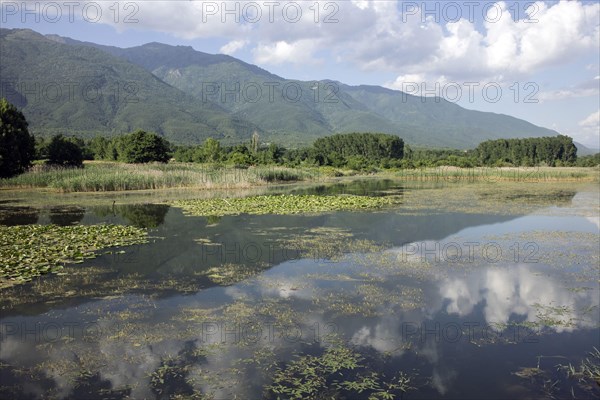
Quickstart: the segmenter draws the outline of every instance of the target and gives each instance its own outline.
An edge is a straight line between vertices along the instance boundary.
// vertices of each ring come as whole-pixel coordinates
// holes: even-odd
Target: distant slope
[[[580,143],[576,142],[574,142],[574,143],[577,148],[577,155],[580,156],[593,155],[600,152],[600,150],[598,149],[593,149],[586,146]]]
[[[164,81],[201,100],[214,102],[238,117],[248,120],[261,127],[266,133],[264,139],[296,144],[306,144],[317,138],[336,132],[367,131],[379,131],[400,134],[398,126],[386,119],[369,111],[364,105],[344,93],[335,93],[331,82],[305,82],[285,79],[258,67],[226,55],[213,55],[197,51],[190,47],[151,43],[127,49],[96,45],[87,43],[145,68]]]
[[[68,133],[87,137],[97,134],[109,135],[131,131],[139,128],[160,133],[173,142],[184,143],[198,143],[209,137],[217,137],[231,142],[247,139],[256,127],[231,115],[225,110],[213,102],[203,102],[169,85],[139,66],[95,48],[78,44],[74,41],[63,43],[49,39],[30,30],[12,30],[0,29],[0,38],[2,95],[23,110],[34,134],[47,135],[55,133]]]
[[[467,148],[473,147],[480,142],[488,139],[554,136],[558,134],[556,131],[536,126],[526,121],[512,117],[507,115],[469,110],[440,98],[429,97],[425,98],[409,95],[405,93],[376,86],[349,86],[340,84],[343,90],[368,107],[372,111],[414,132],[419,136],[419,144],[450,147]]]
[[[175,143],[198,143],[210,136],[229,142],[247,141],[254,130],[259,130],[262,141],[272,141],[287,145],[305,145],[319,137],[341,132],[381,132],[400,135],[410,144],[420,146],[472,148],[482,141],[490,139],[543,136],[553,136],[558,133],[506,115],[468,110],[442,99],[421,98],[376,86],[351,86],[333,81],[306,82],[286,79],[230,56],[202,53],[188,46],[172,46],[159,43],[152,43],[125,49],[79,41],[54,35],[43,36],[29,30],[2,30],[0,34],[2,57],[0,70],[3,87],[9,100],[22,108],[34,132],[45,134],[60,132],[89,136],[96,133],[115,134],[138,128],[159,132]],[[85,101],[80,89],[76,102],[63,96],[56,101],[28,92],[29,85],[36,83],[51,90],[53,83],[61,86],[75,84],[80,88],[89,85],[102,93],[95,101]],[[124,88],[136,88],[135,96],[128,96]],[[126,102],[133,97],[138,102]]]

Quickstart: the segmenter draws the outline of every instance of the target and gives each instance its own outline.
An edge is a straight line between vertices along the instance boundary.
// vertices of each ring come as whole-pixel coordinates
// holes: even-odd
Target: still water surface
[[[292,193],[394,195],[403,198],[403,204],[392,210],[369,212],[337,212],[314,215],[193,217],[165,204],[28,207],[25,202],[1,204],[1,224],[79,224],[118,223],[150,228],[151,243],[111,251],[83,264],[66,267],[63,275],[42,277],[31,283],[3,290],[0,302],[0,398],[275,398],[280,397],[393,398],[572,398],[599,397],[599,384],[570,379],[558,364],[578,366],[599,344],[599,250],[598,189],[590,186],[491,189],[477,186],[407,186],[399,182],[370,180],[309,188],[289,188]]]

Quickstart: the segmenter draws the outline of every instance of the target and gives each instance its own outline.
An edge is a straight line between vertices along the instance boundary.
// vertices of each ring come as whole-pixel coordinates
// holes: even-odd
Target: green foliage
[[[555,137],[550,137],[519,139],[505,139],[486,141],[479,144],[475,152],[480,163],[484,165],[503,166],[529,166],[540,165],[557,166],[557,162],[561,165],[574,165],[577,159],[577,149],[573,142],[572,138],[563,135],[559,135]]]
[[[393,379],[386,380],[384,375],[369,370],[362,356],[340,342],[336,340],[321,356],[305,355],[301,356],[290,362],[284,367],[278,367],[274,374],[272,383],[267,387],[269,394],[273,394],[280,398],[304,400],[302,399],[349,398],[367,398],[373,400],[381,399],[390,400],[401,398],[402,394],[414,389],[411,385],[411,377],[401,371]]]
[[[285,165],[289,167],[308,166],[331,166],[337,168],[347,168],[364,171],[371,171],[378,167],[387,167],[398,166],[403,154],[403,140],[397,136],[381,134],[361,133],[351,133],[353,134],[336,135],[317,140],[313,146],[299,149],[287,149],[274,143],[262,148],[258,147],[257,139],[255,135],[249,144],[221,147],[219,141],[210,138],[201,146],[180,147],[175,150],[174,157],[178,162],[207,162],[212,163],[224,161],[228,164],[240,166],[261,165]]]
[[[131,134],[121,137],[116,146],[119,160],[128,163],[137,163],[160,162],[166,163],[170,159],[169,150],[169,143],[163,138],[153,133],[149,133],[139,130]]]
[[[51,140],[47,147],[48,155],[48,164],[66,167],[83,167],[83,152],[80,146],[74,141],[64,137],[61,135],[55,135]]]
[[[109,149],[111,141],[105,137],[101,136],[96,136],[90,140],[87,144],[88,150],[92,155],[92,159],[101,160],[106,160],[113,159],[113,154],[109,154]]]
[[[35,154],[35,140],[33,136],[29,134],[28,128],[28,124],[23,114],[13,105],[9,103],[6,99],[2,98],[0,101],[0,178],[4,178],[13,176],[22,173],[27,170],[30,166]]]
[[[595,155],[591,155],[580,157],[577,158],[577,160],[576,165],[580,167],[594,167],[600,165],[600,153],[596,153]]]
[[[402,139],[397,136],[392,135],[368,133],[352,133],[348,134],[338,134],[316,140],[313,146],[316,151],[323,156],[329,158],[327,165],[338,166],[333,164],[340,161],[330,159],[331,156],[345,158],[352,156],[360,156],[372,161],[378,162],[385,158],[402,159],[404,154],[404,143]]]
[[[212,138],[208,138],[204,143],[202,147],[202,161],[215,163],[221,161],[222,155],[222,151],[220,143],[216,140]]]

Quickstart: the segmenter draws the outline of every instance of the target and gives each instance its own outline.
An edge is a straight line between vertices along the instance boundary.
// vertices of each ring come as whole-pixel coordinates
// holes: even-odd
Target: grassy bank
[[[280,167],[260,167],[244,169],[229,167],[221,167],[204,164],[178,163],[162,164],[158,163],[144,164],[130,164],[110,162],[87,162],[83,169],[61,168],[45,168],[41,166],[34,167],[31,171],[9,179],[0,180],[0,188],[26,189],[31,188],[46,188],[61,192],[87,192],[182,188],[244,188],[269,183],[280,182],[297,181],[310,178],[310,173],[306,171]]]
[[[502,182],[598,181],[600,170],[596,168],[568,167],[476,168],[439,167],[435,168],[367,171],[340,170],[329,167],[313,167],[291,168],[276,166],[266,166],[252,167],[245,169],[204,164],[184,163],[154,164],[128,164],[112,162],[86,162],[84,169],[50,168],[37,166],[27,173],[8,179],[0,179],[0,189],[20,189],[43,188],[58,192],[95,192],[182,188],[215,189],[246,188],[275,183],[306,181],[326,181],[335,177],[368,175],[373,176],[391,177],[409,181],[484,182]]]
[[[394,176],[405,180],[416,181],[473,182],[558,182],[562,181],[567,182],[590,182],[599,180],[600,176],[600,169],[596,167],[504,167],[501,168],[491,167],[460,168],[458,167],[438,167],[436,168],[414,169],[405,169],[392,172]]]

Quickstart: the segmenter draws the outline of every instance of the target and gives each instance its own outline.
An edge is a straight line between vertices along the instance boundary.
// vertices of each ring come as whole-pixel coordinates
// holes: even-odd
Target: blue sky
[[[2,28],[30,28],[44,34],[50,33],[103,44],[128,47],[155,41],[176,45],[186,45],[208,53],[226,53],[285,77],[306,80],[333,79],[349,84],[373,84],[406,91],[413,94],[442,95],[467,108],[508,114],[566,134],[591,147],[599,148],[600,90],[600,3],[583,1],[497,2],[455,1],[444,2],[363,0],[323,1],[85,1],[27,2],[27,11],[22,2],[1,0]]]

